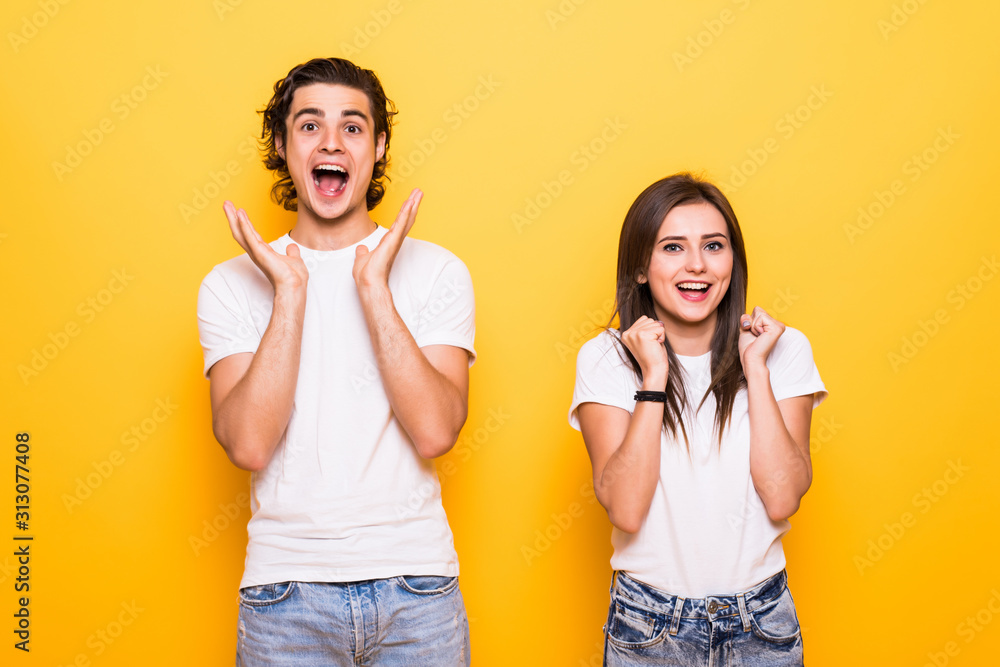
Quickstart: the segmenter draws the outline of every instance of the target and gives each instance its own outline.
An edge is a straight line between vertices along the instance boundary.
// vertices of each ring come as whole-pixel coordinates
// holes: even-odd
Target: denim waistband
[[[748,614],[778,598],[785,590],[787,583],[787,572],[784,569],[748,590],[730,595],[714,595],[703,598],[683,598],[655,588],[634,579],[621,571],[616,571],[612,586],[612,594],[623,602],[651,612],[672,616],[674,626],[682,618],[698,618],[714,620],[730,616],[740,616],[746,626]]]

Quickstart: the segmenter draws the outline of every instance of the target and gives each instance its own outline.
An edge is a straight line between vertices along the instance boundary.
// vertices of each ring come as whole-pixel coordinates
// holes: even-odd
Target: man
[[[237,661],[239,665],[469,665],[468,625],[457,581],[458,563],[432,459],[451,450],[467,417],[468,369],[474,357],[474,306],[471,280],[464,263],[438,245],[407,238],[423,194],[414,189],[389,231],[376,225],[368,212],[381,201],[394,108],[375,74],[340,58],[309,60],[278,82],[264,114],[265,165],[278,176],[271,195],[298,215],[292,232],[269,244],[262,241],[245,212],[226,201],[224,208],[233,235],[246,254],[218,265],[203,281],[198,302],[199,329],[210,386],[214,433],[234,465],[254,472],[246,565],[240,592]]]

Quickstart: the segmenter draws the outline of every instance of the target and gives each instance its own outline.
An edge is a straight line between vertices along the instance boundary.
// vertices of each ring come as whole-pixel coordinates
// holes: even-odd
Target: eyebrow
[[[293,117],[293,122],[303,115],[313,115],[321,118],[325,118],[325,112],[321,109],[313,107],[307,107],[296,111]],[[341,117],[360,117],[369,123],[371,122],[367,114],[358,109],[349,108],[342,111],[341,113]]]
[[[702,240],[706,239],[720,237],[727,240],[726,234],[720,233],[703,234],[701,238]],[[672,240],[687,240],[687,236],[666,236],[658,241],[657,243],[661,243],[665,241]]]

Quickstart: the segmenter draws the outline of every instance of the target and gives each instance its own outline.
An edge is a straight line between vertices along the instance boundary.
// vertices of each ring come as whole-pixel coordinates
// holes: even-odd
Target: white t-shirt
[[[711,394],[692,421],[690,414],[684,419],[690,446],[690,456],[680,435],[677,440],[662,432],[660,475],[648,513],[638,532],[631,534],[613,528],[612,568],[666,592],[691,599],[746,591],[786,566],[780,538],[789,528],[789,521],[771,522],[750,476],[750,440],[747,396],[745,388],[735,398],[730,427],[724,432],[721,449],[713,432],[716,400]],[[632,414],[635,406],[634,394],[642,385],[621,354],[615,336],[605,331],[582,346],[577,358],[577,378],[569,418],[571,426],[580,430],[577,407],[587,401],[622,408]],[[800,331],[787,327],[767,359],[775,400],[814,394],[813,408],[819,405],[828,395],[814,363],[808,340]],[[697,406],[710,382],[710,353],[696,357],[677,356],[684,369],[690,410]]]
[[[286,581],[346,582],[405,575],[457,576],[459,571],[453,538],[441,501],[440,487],[434,463],[421,457],[393,414],[383,387],[352,272],[356,246],[362,244],[373,250],[387,230],[381,227],[356,245],[333,251],[318,251],[299,246],[309,274],[298,380],[290,422],[266,468],[254,474],[246,565],[241,587]],[[470,275],[464,264],[450,252],[429,242],[405,238],[388,278],[395,306],[418,346],[449,345],[466,349],[474,361],[474,299]],[[205,373],[220,359],[236,353],[256,351],[270,319],[274,292],[266,277],[245,254],[216,266],[202,282],[198,303],[199,334],[204,351]],[[287,234],[269,245],[282,255],[291,240]]]

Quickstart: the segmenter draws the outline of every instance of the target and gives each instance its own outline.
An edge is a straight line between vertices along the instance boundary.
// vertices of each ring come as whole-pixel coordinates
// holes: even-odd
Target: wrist
[[[276,306],[281,305],[291,307],[304,306],[306,299],[307,289],[306,291],[307,283],[304,281],[298,285],[280,284],[275,287],[275,292],[274,301]]]
[[[770,379],[770,372],[765,363],[749,363],[744,367],[744,372],[748,385],[769,383]]]
[[[661,371],[652,371],[648,373],[643,373],[643,381],[640,389],[643,391],[664,391],[667,383],[668,374],[666,368]]]

